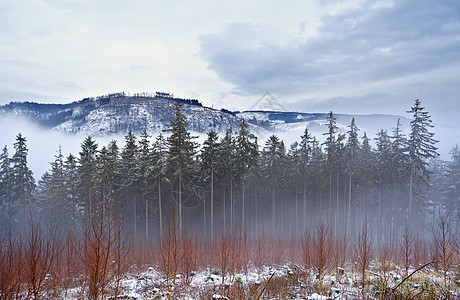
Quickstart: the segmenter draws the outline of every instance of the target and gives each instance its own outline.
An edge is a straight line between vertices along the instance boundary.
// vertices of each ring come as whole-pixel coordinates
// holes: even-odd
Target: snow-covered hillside
[[[80,144],[86,136],[91,135],[102,145],[106,144],[111,140],[117,140],[119,145],[123,145],[123,138],[130,129],[138,136],[145,128],[152,137],[163,131],[174,117],[173,104],[177,101],[181,101],[189,124],[189,130],[199,137],[198,142],[203,142],[206,131],[215,130],[222,136],[228,127],[236,128],[244,117],[250,124],[250,131],[259,136],[259,145],[263,146],[268,136],[275,134],[284,140],[286,147],[295,141],[299,141],[306,127],[320,141],[324,140],[324,134],[327,130],[327,113],[276,112],[260,111],[231,112],[224,109],[218,110],[203,106],[195,99],[181,99],[165,93],[157,93],[153,95],[140,94],[128,96],[123,93],[119,93],[93,98],[89,98],[66,104],[43,104],[31,102],[14,102],[0,107],[0,126],[5,129],[0,136],[1,146],[7,145],[11,153],[16,133],[20,132],[27,138],[30,151],[29,163],[37,178],[47,170],[59,146],[61,146],[64,154],[78,154]],[[354,115],[333,114],[337,119],[337,125],[341,133],[346,133],[353,116],[362,136],[365,131],[369,138],[373,139],[378,131],[385,128],[390,134],[400,117],[403,128],[407,133],[409,120],[403,117],[387,115]]]

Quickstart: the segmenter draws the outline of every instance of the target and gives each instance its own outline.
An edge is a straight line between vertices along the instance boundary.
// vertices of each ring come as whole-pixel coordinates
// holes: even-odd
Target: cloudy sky
[[[460,0],[406,0],[384,1],[351,0],[229,1],[79,0],[0,0],[0,104],[21,100],[45,102],[69,102],[87,97],[122,91],[134,93],[159,91],[168,92],[180,97],[199,98],[205,105],[240,110],[248,109],[268,90],[286,109],[309,112],[366,113],[386,113],[403,115],[418,97],[427,108],[435,122],[456,127],[460,107]]]

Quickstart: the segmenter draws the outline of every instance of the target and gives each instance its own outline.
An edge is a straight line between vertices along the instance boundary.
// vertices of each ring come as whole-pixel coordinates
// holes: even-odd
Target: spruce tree
[[[412,221],[412,215],[413,205],[415,204],[419,212],[425,207],[424,201],[426,189],[429,185],[430,177],[430,172],[428,169],[428,160],[438,156],[437,149],[435,145],[438,142],[433,138],[434,134],[429,130],[433,127],[430,115],[421,104],[420,100],[416,99],[414,105],[408,113],[412,113],[412,120],[410,124],[411,129],[408,142],[408,157],[407,166],[409,174],[409,196],[408,219],[410,225]]]
[[[78,169],[77,168],[78,176],[78,198],[80,206],[84,208],[84,215],[90,219],[88,220],[92,220],[93,214],[93,209],[94,193],[93,188],[94,182],[93,178],[96,171],[96,167],[97,143],[93,140],[91,136],[88,136],[81,145],[81,149],[80,153]]]
[[[63,168],[64,172],[64,179],[67,198],[68,204],[71,208],[70,212],[72,215],[72,219],[75,224],[78,220],[78,216],[79,214],[77,210],[78,204],[78,182],[79,178],[78,173],[78,169],[77,165],[78,165],[77,159],[74,155],[70,154],[65,159]]]
[[[368,214],[368,193],[371,187],[374,183],[375,173],[374,175],[375,165],[375,160],[374,153],[370,144],[370,140],[367,135],[365,131],[362,137],[362,145],[360,159],[359,163],[360,173],[360,181],[364,188],[364,192],[362,204],[362,211],[364,218],[363,222],[367,222],[366,221]]]
[[[139,149],[136,136],[130,130],[125,137],[125,144],[121,152],[120,172],[122,173],[120,190],[123,197],[121,205],[125,205],[127,206],[132,203],[132,222],[134,238],[136,241],[137,237],[137,205],[138,199],[141,194],[140,190],[142,179],[142,174],[139,174],[138,161]]]
[[[204,142],[203,147],[201,153],[201,162],[203,171],[202,173],[205,182],[209,183],[210,191],[210,210],[211,208],[210,217],[210,236],[212,240],[214,237],[214,184],[215,176],[218,162],[219,154],[219,150],[218,135],[216,131],[211,131],[207,133],[207,138]]]
[[[163,236],[163,203],[162,198],[163,190],[162,186],[169,183],[169,180],[167,178],[167,148],[166,141],[163,135],[160,133],[156,138],[150,153],[149,163],[146,172],[146,179],[149,186],[155,186],[157,194],[158,202],[158,212],[159,232],[160,236]]]
[[[311,161],[313,149],[313,139],[310,133],[306,127],[304,133],[301,137],[300,145],[299,143],[300,148],[298,153],[300,161],[300,169],[303,175],[303,229],[307,228],[306,227],[307,213],[307,206],[308,184],[308,179],[311,173]]]
[[[390,185],[391,179],[391,174],[388,169],[392,162],[391,142],[390,138],[385,130],[381,130],[377,135],[375,139],[376,143],[376,148],[375,152],[376,156],[376,170],[378,185],[378,232],[377,241],[379,246],[381,245],[383,232],[382,225],[383,211],[386,207],[388,213],[388,208],[392,206],[390,202],[386,200],[386,194],[383,192],[388,189]]]
[[[298,142],[295,141],[291,144],[287,153],[286,160],[286,166],[284,175],[286,180],[286,187],[288,191],[294,192],[295,204],[295,231],[298,236],[300,232],[300,227],[301,225],[304,229],[306,225],[306,195],[304,195],[303,208],[301,209],[299,202],[299,195],[300,191],[306,191],[306,189],[299,190],[299,187],[307,187],[307,177],[304,173],[302,160],[300,155],[301,149]],[[300,216],[303,211],[302,218]],[[302,222],[299,220],[302,219]]]
[[[333,210],[333,185],[332,181],[334,172],[337,166],[337,146],[336,133],[338,129],[335,118],[331,110],[326,119],[328,131],[325,133],[326,139],[323,143],[325,147],[325,173],[328,174],[326,181],[328,183],[329,191],[329,203],[328,207],[331,214]],[[331,221],[333,216],[329,215]]]
[[[447,169],[445,173],[445,177],[443,181],[443,188],[442,199],[443,211],[447,212],[455,216],[460,216],[460,149],[457,144],[450,152],[451,156],[451,160],[448,164]]]
[[[145,236],[147,240],[149,237],[149,204],[150,192],[147,175],[147,170],[151,163],[150,157],[151,159],[150,151],[151,153],[150,140],[150,136],[147,132],[145,128],[140,136],[139,145],[138,170],[141,177],[141,191],[145,206],[144,208],[145,218]]]
[[[407,214],[403,214],[403,211],[407,211],[407,201],[401,201],[401,199],[405,199],[407,190],[406,179],[408,177],[406,173],[407,155],[407,139],[403,132],[400,119],[398,119],[395,127],[393,128],[391,137],[391,164],[386,166],[390,175],[390,182],[392,191],[391,220],[391,234],[394,238],[397,234],[396,230],[398,226],[397,224],[397,220],[402,220],[407,218]],[[406,223],[405,221],[398,225],[402,226]]]
[[[356,125],[354,117],[351,122],[349,127],[347,143],[345,149],[345,171],[348,176],[348,199],[347,212],[346,233],[349,234],[352,230],[351,225],[352,227],[351,217],[352,205],[353,185],[356,185],[355,178],[358,171],[358,164],[361,148],[358,136],[359,129]]]
[[[10,202],[11,192],[12,177],[11,162],[9,155],[7,146],[5,145],[2,152],[0,156],[0,206]]]
[[[53,216],[59,225],[64,226],[71,224],[70,220],[72,220],[73,215],[72,213],[74,208],[73,203],[69,203],[68,194],[66,188],[65,176],[64,171],[64,159],[61,147],[59,147],[56,155],[55,153],[54,160],[51,164],[51,169],[49,172],[49,180],[45,180],[48,190],[48,197],[47,201],[49,205],[47,209],[51,216]]]
[[[182,232],[183,222],[182,208],[183,208],[185,198],[183,196],[184,191],[191,194],[186,195],[190,197],[192,192],[192,180],[195,170],[196,172],[194,158],[197,146],[187,128],[188,125],[186,116],[183,113],[183,104],[178,101],[174,104],[173,108],[175,115],[175,119],[170,122],[167,126],[166,132],[170,132],[172,134],[167,138],[168,156],[168,167],[171,178],[171,182],[173,183],[173,195],[177,195],[176,199],[179,227],[180,232]]]
[[[227,186],[229,190],[230,206],[230,227],[233,228],[233,184],[236,173],[236,149],[235,140],[233,136],[233,131],[232,126],[226,130],[226,134],[221,140],[219,144],[218,151],[219,156],[218,163],[218,167],[223,189],[223,201],[222,205],[223,209],[223,229],[225,233],[227,224],[226,204]]]
[[[16,142],[14,143],[15,153],[11,159],[12,167],[12,197],[13,201],[18,201],[28,203],[32,200],[32,194],[35,188],[35,181],[33,177],[32,171],[28,168],[27,161],[28,150],[26,144],[26,138],[19,133],[16,138]]]
[[[243,119],[241,123],[238,125],[239,129],[238,134],[236,137],[235,146],[236,144],[235,159],[237,175],[241,178],[241,226],[244,231],[245,225],[245,195],[246,181],[247,177],[254,169],[258,164],[258,158],[259,154],[257,141],[257,137],[248,130],[249,126],[247,122]]]
[[[261,168],[262,176],[266,181],[267,185],[271,187],[271,209],[272,232],[275,233],[276,207],[276,191],[279,190],[284,179],[284,175],[286,171],[286,162],[285,149],[283,141],[280,141],[278,137],[272,134],[267,140],[263,149],[260,160],[261,164]]]
[[[110,150],[104,145],[101,150],[98,152],[96,160],[96,171],[94,175],[94,182],[93,187],[94,193],[97,197],[97,201],[95,201],[95,207],[97,204],[97,212],[102,215],[103,220],[107,215],[108,211],[109,211],[114,207],[116,188],[115,181],[116,183],[116,177],[118,162],[114,156],[112,156]]]

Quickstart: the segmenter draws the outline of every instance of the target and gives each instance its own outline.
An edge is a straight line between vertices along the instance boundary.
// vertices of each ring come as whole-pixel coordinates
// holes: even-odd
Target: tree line
[[[409,134],[404,134],[399,121],[391,131],[381,130],[373,139],[360,131],[353,118],[346,133],[339,132],[332,110],[328,116],[324,142],[319,142],[306,128],[299,140],[287,147],[279,137],[272,135],[261,146],[244,119],[236,128],[228,128],[221,138],[216,131],[207,132],[206,140],[200,146],[187,128],[187,120],[180,101],[174,104],[175,119],[168,124],[165,131],[152,138],[145,129],[138,137],[130,131],[125,137],[124,145],[120,148],[115,140],[101,147],[90,135],[83,141],[79,154],[65,157],[59,148],[49,169],[36,184],[27,165],[26,139],[20,134],[16,138],[14,154],[10,159],[6,145],[0,157],[0,202],[4,222],[17,220],[22,208],[27,205],[35,207],[39,214],[65,227],[80,227],[89,218],[114,213],[121,217],[135,239],[151,239],[163,234],[165,226],[174,219],[180,231],[192,231],[210,239],[237,227],[254,234],[262,227],[276,234],[303,234],[306,228],[322,222],[328,223],[337,234],[356,237],[363,224],[367,224],[379,243],[387,239],[395,239],[406,224],[419,228],[441,215],[448,214],[459,215],[460,181],[460,152],[457,146],[451,151],[452,161],[446,162],[439,160],[430,117],[418,99],[408,112],[412,117]]]

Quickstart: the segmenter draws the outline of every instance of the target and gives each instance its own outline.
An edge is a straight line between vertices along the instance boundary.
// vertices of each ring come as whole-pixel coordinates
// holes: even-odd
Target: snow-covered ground
[[[229,299],[317,299],[321,300],[334,299],[362,299],[361,283],[359,274],[339,268],[337,272],[325,276],[320,283],[313,272],[308,274],[308,280],[302,267],[292,264],[286,265],[264,266],[260,269],[250,268],[245,271],[226,275],[224,279],[219,271],[213,268],[190,274],[189,282],[181,275],[177,275],[173,284],[173,279],[166,280],[162,274],[153,267],[149,267],[144,270],[126,273],[120,281],[120,291],[117,299],[144,300],[179,299],[189,300],[196,299]],[[368,285],[365,290],[365,299],[381,299],[379,288],[384,287],[389,291],[400,283],[403,278],[397,268],[387,273],[368,271]],[[404,295],[416,295],[422,293],[426,293],[426,289],[432,289],[434,294],[436,288],[442,284],[443,279],[437,274],[428,269],[412,280],[408,280],[406,285],[400,287],[407,294],[397,293],[400,299],[404,299]],[[63,299],[74,300],[82,299],[82,289],[77,287],[67,291],[67,296]],[[460,295],[454,290],[449,291],[450,299],[460,299]],[[114,282],[111,282],[107,295],[104,299],[115,299],[110,292],[113,288]],[[416,296],[412,299],[430,299],[425,297],[421,298]],[[388,299],[397,299],[394,295]],[[386,281],[386,286],[381,282]],[[437,294],[442,298],[442,294]]]

